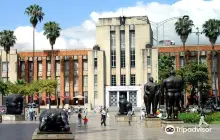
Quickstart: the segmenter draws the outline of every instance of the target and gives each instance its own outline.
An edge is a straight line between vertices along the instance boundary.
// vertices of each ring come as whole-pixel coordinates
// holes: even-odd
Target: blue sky
[[[63,29],[74,26],[78,26],[79,25],[84,21],[89,18],[91,12],[96,11],[94,12],[114,11],[122,6],[125,7],[133,6],[138,2],[148,3],[153,1],[163,3],[170,4],[175,2],[178,0],[144,0],[140,1],[132,0],[67,0],[63,1],[59,0],[7,0],[1,0],[0,3],[0,18],[1,16],[0,25],[0,30],[7,29],[9,29],[14,30],[16,27],[21,26],[26,26],[30,25],[29,23],[29,19],[26,14],[25,16],[24,14],[25,8],[32,4],[37,4],[44,8],[43,9],[45,16],[43,23],[47,22],[48,21],[54,21],[58,22]],[[37,26],[38,30],[42,29],[43,24],[42,23]]]

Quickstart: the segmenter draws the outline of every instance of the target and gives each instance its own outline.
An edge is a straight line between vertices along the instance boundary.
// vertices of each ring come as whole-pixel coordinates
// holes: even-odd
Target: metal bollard
[[[2,115],[0,115],[0,123],[2,123]]]

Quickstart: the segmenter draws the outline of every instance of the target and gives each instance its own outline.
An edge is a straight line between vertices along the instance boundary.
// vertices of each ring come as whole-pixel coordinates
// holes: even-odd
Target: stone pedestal
[[[161,126],[161,119],[159,118],[146,118],[144,119],[145,123],[145,127],[148,128],[160,128]]]
[[[45,133],[45,132],[43,133],[39,132],[38,127],[34,132],[32,136],[32,140],[75,140],[75,138],[74,134],[70,132],[71,133],[63,133],[65,132],[61,133]]]
[[[129,120],[127,115],[116,115],[115,118],[116,122],[128,122],[128,120]],[[137,122],[139,120],[139,116],[137,116],[133,115],[132,118],[132,122]]]
[[[175,127],[183,127],[184,122],[180,120],[162,120],[161,125],[162,129],[165,129],[167,127],[165,126],[171,125]]]
[[[7,115],[2,115],[2,121],[24,121],[25,119],[25,115],[9,115],[5,114]]]

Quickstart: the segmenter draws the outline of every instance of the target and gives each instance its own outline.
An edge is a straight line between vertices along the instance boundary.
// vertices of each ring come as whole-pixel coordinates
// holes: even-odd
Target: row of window
[[[126,62],[125,45],[125,31],[123,30],[121,31],[120,32],[120,62],[121,68],[125,68],[126,66]],[[115,31],[111,31],[110,34],[110,39],[111,55],[111,68],[116,68],[116,36]],[[131,30],[129,34],[129,38],[130,52],[130,67],[133,68],[135,67],[135,31]]]
[[[136,79],[135,81],[136,77],[135,74],[131,74],[130,77],[130,84],[131,86],[135,86],[136,84]],[[126,75],[121,75],[120,80],[120,85],[122,86],[126,86]],[[117,85],[116,80],[116,75],[111,75],[111,86],[116,86]]]

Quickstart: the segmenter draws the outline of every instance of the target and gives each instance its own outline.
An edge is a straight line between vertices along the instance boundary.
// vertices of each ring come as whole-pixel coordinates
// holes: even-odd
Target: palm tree
[[[26,14],[29,16],[30,16],[30,23],[32,24],[33,30],[33,65],[34,65],[35,49],[35,30],[38,22],[41,22],[43,20],[43,16],[45,15],[42,11],[42,7],[39,6],[39,5],[33,4],[35,5],[30,5],[30,6],[26,8],[25,13]],[[34,74],[34,71],[33,72]]]
[[[215,92],[217,90],[216,85],[216,79],[213,62],[214,62],[214,44],[215,44],[217,39],[220,34],[219,35],[220,22],[219,20],[213,19],[208,19],[210,20],[206,21],[205,22],[202,27],[203,27],[203,32],[208,39],[209,37],[210,44],[211,42],[212,52],[212,58],[211,63],[212,73],[211,75],[210,73],[210,78],[212,78],[212,74],[214,75],[215,88]],[[217,99],[217,92],[216,94],[216,101]]]
[[[16,36],[14,35],[14,31],[8,30],[2,30],[4,31],[0,32],[0,46],[4,47],[4,51],[6,52],[6,62],[7,76],[6,74],[7,78],[7,82],[8,80],[8,55],[10,52],[10,47],[14,46],[16,42]]]
[[[185,57],[185,62],[188,63],[188,58],[186,54],[185,44],[187,39],[189,35],[192,31],[192,27],[194,26],[193,21],[188,18],[190,17],[182,17],[184,18],[179,18],[177,22],[175,24],[175,30],[178,36],[180,36],[180,38],[183,44],[184,55]]]
[[[49,38],[49,42],[51,46],[51,64],[53,72],[51,76],[52,78],[50,79],[55,79],[55,58],[54,49],[54,45],[56,41],[56,40],[60,35],[61,28],[60,28],[58,23],[50,21],[50,22],[45,23],[44,26],[44,34],[47,38],[48,40]],[[58,98],[57,94],[55,94],[57,103],[57,108],[59,107],[58,102]]]

